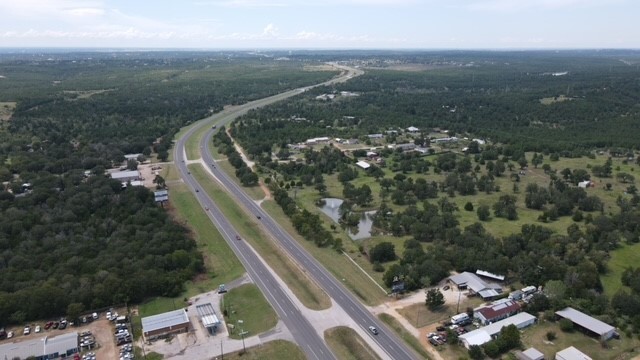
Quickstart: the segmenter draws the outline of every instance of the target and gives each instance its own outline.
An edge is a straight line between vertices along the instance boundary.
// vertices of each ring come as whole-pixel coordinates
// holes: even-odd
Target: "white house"
[[[580,351],[574,347],[572,346],[571,346],[555,354],[555,360],[592,360],[592,358],[585,354]]]

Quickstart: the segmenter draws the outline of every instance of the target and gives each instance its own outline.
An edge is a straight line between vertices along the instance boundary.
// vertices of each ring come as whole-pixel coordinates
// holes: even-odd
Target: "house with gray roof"
[[[587,331],[587,332],[598,336],[602,340],[607,340],[613,337],[616,333],[614,327],[588,315],[570,307],[568,307],[562,310],[556,311],[556,315],[569,320],[582,329]]]
[[[0,353],[3,359],[21,359],[34,358],[38,360],[54,359],[58,358],[71,356],[79,351],[78,341],[79,337],[77,332],[73,332],[53,337],[33,338],[25,341],[0,344]]]

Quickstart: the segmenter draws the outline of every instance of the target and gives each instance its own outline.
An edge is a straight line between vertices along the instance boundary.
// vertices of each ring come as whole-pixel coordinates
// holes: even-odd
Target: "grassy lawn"
[[[339,359],[348,360],[371,360],[380,359],[377,355],[353,329],[341,326],[329,329],[324,332],[325,339],[333,352]]]
[[[208,126],[203,126],[194,132],[190,139],[185,144],[185,149],[187,157],[187,160],[195,160],[201,157],[200,148],[200,141],[204,135],[211,127],[207,125]]]
[[[619,248],[611,252],[611,257],[608,263],[608,272],[600,278],[601,279],[606,295],[610,297],[614,295],[623,286],[621,282],[621,275],[625,268],[630,267],[637,267],[640,263],[640,244],[635,244],[631,245],[623,245]]]
[[[296,344],[283,340],[274,340],[252,348],[247,349],[246,353],[242,354],[238,352],[224,355],[225,359],[236,360],[242,359],[243,360],[269,360],[273,359],[286,360],[305,360],[306,356]]]
[[[398,312],[410,322],[414,327],[419,328],[439,322],[449,318],[454,315],[466,311],[467,307],[471,307],[474,308],[482,304],[482,299],[475,297],[469,298],[465,296],[461,296],[459,308],[457,303],[446,304],[433,311],[429,310],[424,303],[419,303],[408,306],[398,310]]]
[[[157,297],[138,306],[141,317],[152,315],[182,307],[185,305],[183,299],[201,293],[210,291],[219,285],[240,277],[244,272],[242,265],[224,239],[213,225],[186,185],[181,183],[170,184],[170,211],[174,219],[186,226],[191,232],[204,259],[207,272],[196,279],[185,284],[186,291],[178,297],[174,298]],[[174,166],[167,166],[166,170],[167,178],[177,173]]]
[[[245,284],[226,293],[223,298],[223,305],[227,312],[226,323],[236,325],[236,329],[229,329],[231,338],[237,339],[241,338],[240,329],[247,331],[245,337],[256,335],[264,332],[276,326],[278,320],[276,314],[256,285],[252,284]],[[238,320],[242,320],[243,324],[238,323]]]
[[[220,188],[216,182],[211,179],[201,165],[197,164],[188,166],[193,175],[203,185],[203,189],[210,195],[242,237],[251,243],[254,248],[287,285],[301,302],[310,309],[319,310],[328,308],[331,303],[329,298],[287,255],[262,229],[255,216],[246,214],[225,191]]]
[[[337,253],[332,249],[319,248],[314,244],[303,239],[292,226],[291,222],[279,206],[273,200],[269,200],[262,203],[262,208],[266,211],[290,234],[317,260],[349,289],[367,304],[372,306],[380,303],[386,298],[386,294],[373,282],[356,266],[345,256]],[[342,239],[346,251],[349,256],[357,259],[357,246],[345,235],[333,234]],[[382,284],[380,275],[371,270],[371,266],[366,259],[364,263],[357,262],[366,269],[369,269],[371,274],[380,279],[379,283]]]
[[[523,344],[527,347],[532,346],[544,353],[546,359],[552,359],[555,353],[568,347],[573,346],[594,359],[602,360],[617,359],[627,359],[632,357],[628,353],[639,350],[640,341],[636,339],[626,337],[623,333],[620,340],[611,339],[607,342],[608,348],[603,348],[598,340],[576,331],[569,333],[562,332],[556,323],[541,321],[539,324],[523,330],[521,337]],[[556,333],[556,339],[551,342],[547,341],[546,334],[549,330]]]
[[[236,170],[226,159],[222,160],[216,162],[216,166],[218,166],[224,170],[229,176],[238,186],[242,187],[245,192],[249,195],[249,197],[255,200],[260,200],[265,198],[265,194],[263,190],[262,190],[260,186],[249,187],[245,187],[241,185],[240,180],[235,176]]]
[[[396,319],[391,316],[383,313],[378,315],[379,319],[385,323],[390,327],[408,344],[419,354],[425,358],[423,359],[431,359],[427,351],[423,348],[418,339],[417,339],[402,326]]]

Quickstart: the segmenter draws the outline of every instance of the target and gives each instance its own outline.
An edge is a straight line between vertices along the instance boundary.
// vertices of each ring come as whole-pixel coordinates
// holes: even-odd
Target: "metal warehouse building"
[[[143,334],[146,340],[148,340],[168,336],[166,335],[188,332],[190,328],[190,322],[185,309],[181,309],[168,312],[143,318],[142,321]]]
[[[74,332],[54,337],[50,337],[36,338],[26,341],[9,343],[0,345],[0,354],[3,356],[2,359],[21,359],[34,358],[38,360],[56,359],[62,357],[68,357],[78,352],[78,333]]]
[[[615,328],[612,326],[570,307],[564,309],[556,312],[557,316],[568,319],[581,328],[586,330],[590,333],[597,335],[603,340],[607,340],[614,336],[615,332]]]

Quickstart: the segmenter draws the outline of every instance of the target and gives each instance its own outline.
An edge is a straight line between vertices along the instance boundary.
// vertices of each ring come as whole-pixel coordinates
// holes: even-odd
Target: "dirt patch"
[[[560,95],[560,96],[544,98],[540,99],[540,103],[544,105],[550,105],[556,103],[575,100],[573,99],[575,98],[568,97],[564,95]]]
[[[159,176],[162,171],[162,166],[157,164],[143,164],[138,166],[144,186],[150,189],[155,190],[156,186],[153,181],[158,174]]]
[[[16,107],[17,102],[0,102],[0,121],[5,121],[10,119],[14,112]]]

